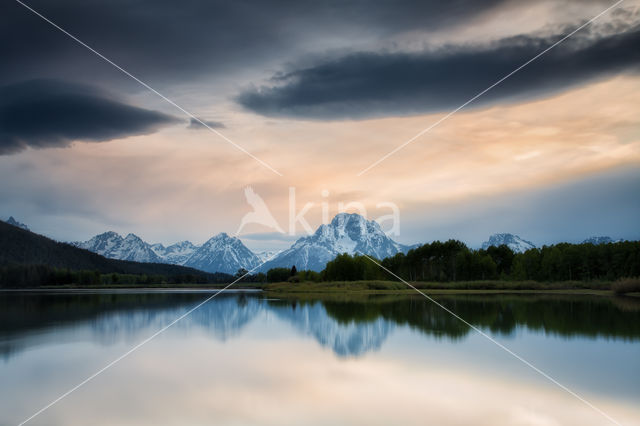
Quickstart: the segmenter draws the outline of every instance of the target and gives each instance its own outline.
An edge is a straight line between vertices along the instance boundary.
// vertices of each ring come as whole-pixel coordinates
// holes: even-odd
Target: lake
[[[484,425],[613,425],[609,419],[420,295],[346,295],[266,297],[262,292],[228,291],[211,300],[31,420],[28,425],[265,425]],[[113,291],[0,292],[0,425],[17,425],[212,295],[207,291]],[[504,295],[447,295],[433,296],[442,304],[623,425],[640,424],[640,299],[594,296]]]

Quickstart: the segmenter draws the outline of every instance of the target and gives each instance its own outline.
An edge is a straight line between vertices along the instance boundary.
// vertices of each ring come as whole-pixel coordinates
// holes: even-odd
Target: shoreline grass
[[[640,278],[636,277],[634,278],[626,278],[620,279],[616,281],[612,284],[612,290],[615,294],[620,295],[636,294],[640,294]]]
[[[572,281],[553,282],[547,283],[531,281],[459,281],[457,282],[411,282],[411,285],[420,290],[459,291],[517,291],[540,292],[564,290],[597,291],[611,291],[613,283],[596,281],[592,282]],[[354,281],[352,282],[335,282],[271,283],[264,286],[264,290],[274,292],[320,292],[363,291],[415,291],[402,282],[390,281]]]
[[[545,282],[525,281],[495,281],[427,282],[411,282],[416,288],[429,294],[490,294],[495,293],[550,294],[571,294],[616,295],[640,296],[640,292],[636,289],[637,283],[601,281],[586,282],[580,281]],[[406,294],[417,293],[402,282],[390,281],[354,281],[352,282],[309,282],[293,283],[289,282],[269,283],[237,283],[229,289],[247,289],[260,290],[272,294],[322,294],[329,293],[338,294],[342,293],[349,294],[357,293],[368,294]],[[116,285],[79,285],[45,286],[23,290],[66,290],[83,289],[92,290],[125,289],[138,290],[151,289],[220,290],[229,284],[161,284],[143,285],[122,284]]]

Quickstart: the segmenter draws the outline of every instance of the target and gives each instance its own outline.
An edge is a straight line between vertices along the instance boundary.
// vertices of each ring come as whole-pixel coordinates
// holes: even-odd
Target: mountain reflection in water
[[[266,299],[261,293],[231,292],[222,294],[196,310],[172,327],[187,332],[200,328],[213,338],[224,341],[238,335],[246,325],[262,313],[268,313],[289,324],[301,334],[312,338],[324,347],[329,348],[339,357],[357,357],[379,349],[397,326],[407,326],[433,338],[455,341],[466,338],[471,331],[469,327],[431,302],[419,296],[380,295],[344,297]],[[54,341],[63,330],[90,326],[92,339],[109,345],[122,339],[133,342],[144,337],[140,332],[161,328],[207,297],[210,293],[158,291],[154,292],[8,293],[0,294],[0,354],[6,357],[40,343],[48,337]],[[476,326],[493,334],[510,336],[521,326],[532,332],[540,332],[569,339],[573,337],[619,339],[632,342],[640,339],[640,302],[633,298],[613,298],[590,296],[456,295],[436,297],[439,302]]]

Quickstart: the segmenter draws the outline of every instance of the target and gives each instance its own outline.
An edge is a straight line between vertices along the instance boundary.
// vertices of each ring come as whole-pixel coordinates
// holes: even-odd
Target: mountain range
[[[85,242],[75,242],[71,244],[111,259],[115,259],[146,263],[160,263],[185,266],[207,272],[220,272],[234,275],[239,269],[254,270],[265,272],[272,268],[281,267],[289,268],[295,265],[297,269],[320,271],[325,268],[326,263],[342,253],[354,254],[361,253],[380,259],[407,252],[418,245],[409,246],[398,243],[385,234],[378,223],[372,220],[368,220],[358,214],[340,213],[334,217],[330,223],[320,225],[314,234],[300,238],[288,249],[280,252],[270,251],[255,253],[245,246],[239,238],[220,233],[199,246],[189,241],[182,241],[168,246],[158,243],[150,245],[132,232],[124,237],[112,231],[97,235]],[[493,235],[481,245],[483,249],[493,246],[506,245],[515,252],[522,252],[536,247],[533,243],[513,234],[499,233]],[[608,236],[586,238],[582,243],[605,244],[616,241]],[[10,217],[6,222],[11,225],[28,230],[27,226]]]
[[[299,269],[323,270],[328,261],[343,253],[355,254],[362,253],[381,259],[402,252],[407,252],[411,247],[397,243],[385,234],[378,223],[356,214],[341,213],[335,216],[331,223],[321,225],[313,235],[300,238],[287,250],[280,252],[263,252],[258,255],[252,252],[237,238],[223,233],[216,235],[199,247],[188,241],[183,241],[166,247],[162,244],[149,244],[134,234],[128,234],[125,238],[112,231],[99,234],[85,242],[75,242],[71,244],[110,258],[143,262],[176,264],[193,268],[208,272],[221,272],[233,274],[242,268],[250,271],[266,261],[258,270],[263,271],[276,267],[290,267],[294,265]]]
[[[242,268],[250,270],[258,266],[261,262],[257,255],[250,250],[237,238],[229,236],[225,233],[221,233],[211,238],[202,245],[197,246],[187,240],[166,247],[161,244],[149,244],[134,234],[130,233],[124,238],[112,230],[98,235],[85,242],[77,242],[71,243],[77,247],[86,249],[109,258],[134,261],[138,262],[174,264],[193,268],[208,272],[220,272],[233,274]]]

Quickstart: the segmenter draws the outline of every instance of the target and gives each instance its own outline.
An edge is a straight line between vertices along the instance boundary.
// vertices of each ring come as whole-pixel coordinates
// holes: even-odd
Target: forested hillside
[[[101,275],[110,274],[110,281],[121,282],[144,283],[150,280],[172,282],[198,282],[209,283],[230,281],[231,275],[205,273],[195,269],[174,265],[154,263],[142,263],[109,259],[89,251],[64,243],[57,242],[48,238],[0,221],[0,286],[16,287],[49,284],[68,284],[74,281],[73,273],[84,276],[83,280],[85,284],[98,284],[97,280]],[[129,275],[120,279],[119,275]]]

